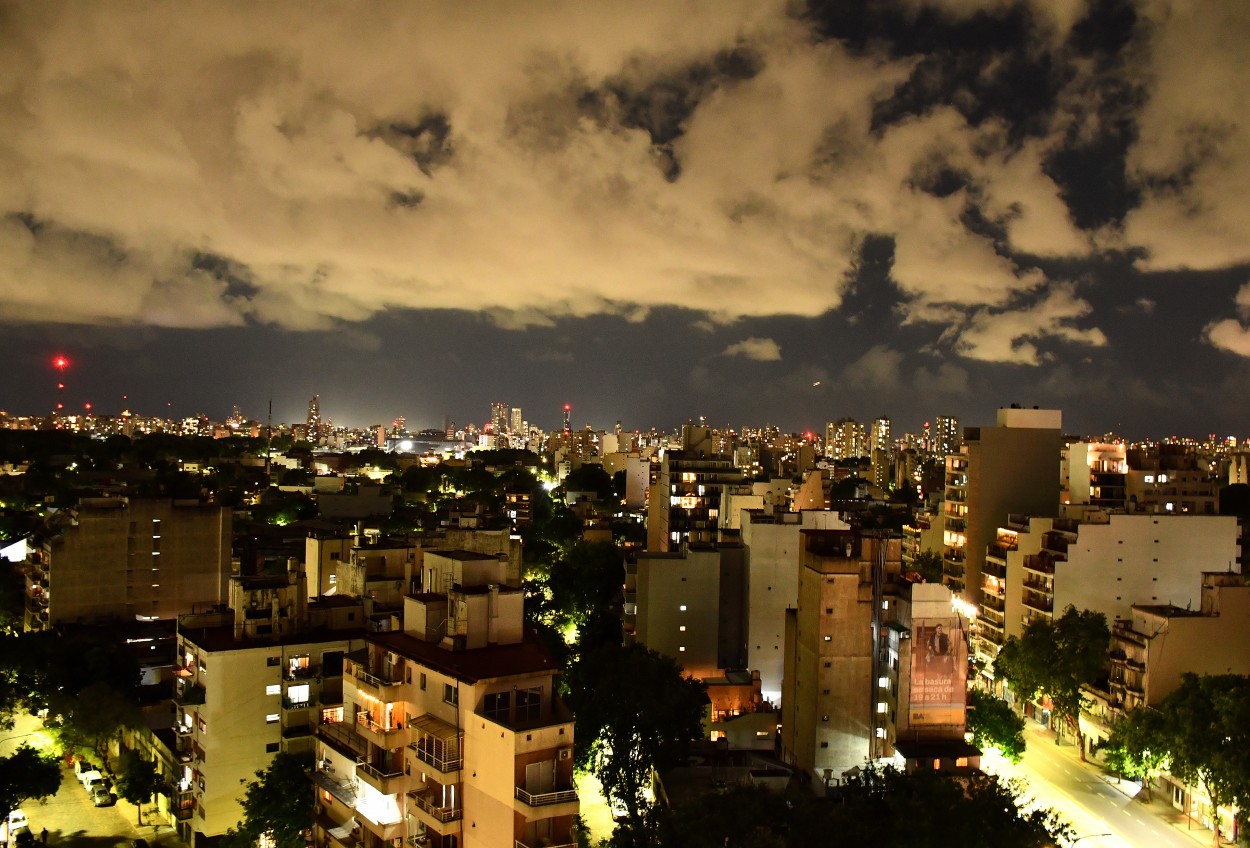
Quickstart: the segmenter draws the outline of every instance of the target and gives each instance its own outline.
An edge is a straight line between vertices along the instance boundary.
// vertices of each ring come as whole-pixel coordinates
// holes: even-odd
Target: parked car
[[[8,831],[11,837],[29,829],[29,824],[26,814],[20,809],[15,809],[10,812],[8,818]]]
[[[96,766],[84,759],[74,760],[74,772],[76,776],[80,776],[86,772],[99,770]]]
[[[98,789],[102,789],[107,790],[111,789],[111,782],[102,776],[98,776],[89,780],[83,784],[89,795],[93,793]]]
[[[94,806],[99,807],[110,806],[115,803],[116,798],[108,788],[102,785],[96,785],[91,791],[91,798]]]
[[[103,778],[102,773],[98,770],[92,770],[84,772],[77,775],[79,782],[85,787],[89,786],[90,781]]]

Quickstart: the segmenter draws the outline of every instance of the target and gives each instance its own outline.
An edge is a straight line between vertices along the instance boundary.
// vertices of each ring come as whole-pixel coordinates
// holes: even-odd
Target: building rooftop
[[[462,681],[473,683],[493,678],[558,670],[559,666],[533,632],[527,631],[522,642],[508,645],[491,645],[481,648],[461,650],[449,650],[436,643],[426,642],[411,634],[399,632],[369,634],[368,641]]]
[[[438,549],[426,551],[427,554],[435,554],[446,558],[464,561],[498,560],[498,556],[491,554],[487,554],[458,549]]]
[[[345,641],[362,638],[367,634],[364,628],[341,629],[316,628],[280,637],[259,637],[235,638],[233,625],[182,629],[179,636],[200,648],[212,652],[221,652],[234,650],[259,649],[283,646]]]

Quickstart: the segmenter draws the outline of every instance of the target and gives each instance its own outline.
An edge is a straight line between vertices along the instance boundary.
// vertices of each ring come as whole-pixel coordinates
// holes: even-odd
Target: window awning
[[[458,739],[460,733],[454,725],[427,713],[416,718],[410,723],[410,727],[415,728],[425,734],[444,741],[450,741]]]

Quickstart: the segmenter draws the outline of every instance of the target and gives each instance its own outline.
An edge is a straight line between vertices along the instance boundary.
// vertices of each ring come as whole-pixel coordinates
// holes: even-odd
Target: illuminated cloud
[[[763,362],[780,361],[782,357],[778,344],[771,339],[759,338],[752,337],[730,345],[722,352],[722,356],[738,356],[748,359]]]

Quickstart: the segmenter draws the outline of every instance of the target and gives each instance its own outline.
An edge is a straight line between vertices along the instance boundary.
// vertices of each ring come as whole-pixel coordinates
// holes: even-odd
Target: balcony
[[[174,813],[177,820],[182,821],[189,820],[193,816],[196,806],[194,794],[193,790],[189,790],[177,792],[174,801]]]
[[[1027,593],[1022,600],[1024,606],[1039,612],[1049,615],[1053,612],[1053,600],[1043,598]]]
[[[435,830],[438,834],[446,834],[454,831],[456,827],[447,827],[448,823],[456,822],[462,817],[462,809],[457,806],[444,806],[436,801],[434,795],[427,792],[410,792],[406,795],[410,800],[412,806],[418,813],[418,818],[429,829]]]
[[[197,684],[188,684],[184,681],[180,681],[176,689],[174,700],[178,704],[182,706],[197,706],[205,704],[206,692],[205,688],[201,685]]]
[[[389,751],[406,744],[408,740],[408,732],[403,728],[396,726],[386,726],[374,720],[371,714],[366,712],[360,712],[356,716],[357,733],[365,739],[382,748]]]
[[[365,838],[363,845],[383,845],[388,844],[393,840],[402,840],[405,835],[405,823],[402,818],[393,822],[374,822],[367,816],[358,811],[356,815],[357,822],[376,839]]]
[[[1005,611],[1005,600],[1000,596],[995,595],[988,592],[983,589],[981,601],[983,610],[993,610],[1001,613]]]
[[[558,804],[578,803],[578,796],[575,789],[555,789],[543,792],[532,793],[521,787],[516,787],[515,794],[517,800],[530,807],[543,807]]]
[[[288,681],[305,680],[321,676],[321,665],[310,665],[292,669],[288,669],[285,679]]]
[[[357,778],[368,784],[384,795],[393,795],[402,791],[406,777],[401,768],[379,767],[366,763],[359,763],[356,768],[356,774]]]
[[[376,697],[379,701],[388,702],[398,700],[399,688],[403,684],[403,680],[380,677],[365,670],[358,665],[352,665],[351,676],[355,679],[357,688]]]
[[[340,779],[341,775],[336,773],[334,767],[327,764],[323,765],[311,773],[311,779],[315,785],[331,793],[334,798],[349,808],[354,807],[356,799],[356,787],[351,779]]]
[[[993,576],[1004,580],[1006,576],[1006,565],[1003,561],[991,558],[987,555],[982,568],[983,575]]]
[[[541,842],[542,848],[578,848],[577,842],[573,841],[558,843]],[[536,848],[540,844],[536,842],[532,845],[515,839],[515,848]]]
[[[367,752],[367,743],[355,730],[355,725],[347,722],[326,722],[318,725],[315,732],[317,736],[329,744],[341,753],[355,760],[360,760],[364,758]]]
[[[410,725],[414,738],[409,748],[420,762],[444,775],[458,771],[463,763],[460,747],[460,731],[453,725],[430,714],[424,714],[414,719]]]

